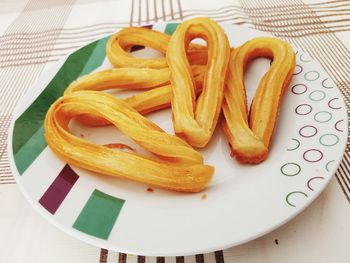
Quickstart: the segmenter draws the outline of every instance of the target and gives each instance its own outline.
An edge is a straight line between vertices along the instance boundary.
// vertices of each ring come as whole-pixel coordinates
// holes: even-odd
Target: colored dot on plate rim
[[[319,139],[319,142],[324,146],[332,146],[336,145],[339,141],[339,137],[337,135],[330,133],[322,135]],[[327,137],[331,137],[335,138],[335,141],[332,143],[328,144],[324,142],[324,139]]]
[[[313,81],[317,80],[320,76],[320,73],[317,71],[312,70],[314,71],[309,71],[304,74],[304,79],[309,81]],[[312,75],[310,78],[310,74],[313,74],[317,75],[312,78]]]
[[[290,163],[287,163],[281,166],[280,170],[283,175],[288,176],[294,176],[298,175],[301,171],[301,168],[299,164],[292,162],[288,162]],[[297,169],[297,171],[290,173],[289,174],[286,170],[289,166],[290,170],[293,167]]]

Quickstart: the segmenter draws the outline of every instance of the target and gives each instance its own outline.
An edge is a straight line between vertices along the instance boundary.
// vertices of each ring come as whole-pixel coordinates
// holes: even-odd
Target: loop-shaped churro
[[[263,38],[256,38],[247,42],[243,45],[232,52],[230,59],[225,92],[225,99],[223,103],[223,110],[225,118],[223,127],[231,148],[233,154],[238,161],[245,163],[259,163],[267,158],[270,144],[273,133],[280,104],[284,93],[291,81],[295,65],[295,55],[293,49],[287,42],[278,39],[265,37]],[[266,57],[273,60],[271,67],[263,77],[260,82],[253,100],[250,111],[248,125],[248,111],[244,79],[245,70],[248,62],[259,57]]]
[[[48,144],[55,154],[68,163],[92,171],[102,174],[126,178],[150,185],[178,191],[191,192],[201,191],[209,182],[215,168],[203,164],[203,159],[200,153],[196,151],[180,138],[166,133],[156,125],[141,115],[126,103],[108,94],[92,91],[79,91],[60,98],[52,105],[47,114],[45,121],[45,136]],[[160,158],[154,158],[131,152],[115,151],[109,147],[89,142],[70,133],[69,128],[69,123],[71,119],[82,114],[90,114],[99,116],[106,119],[141,146]]]
[[[167,60],[171,73],[171,82],[173,89],[172,106],[174,129],[177,135],[183,138],[193,146],[198,147],[204,147],[209,141],[215,129],[219,115],[221,111],[225,78],[230,52],[230,48],[228,40],[222,28],[214,21],[207,18],[195,18],[184,22],[178,26],[169,43],[166,55]],[[198,37],[203,39],[207,42],[208,52],[208,60],[203,82],[202,92],[195,103],[195,86],[189,62],[188,61],[186,51],[189,44],[193,39]]]
[[[165,57],[148,59],[135,57],[126,51],[130,47],[137,45],[149,47],[165,54],[167,49],[170,38],[168,35],[151,29],[139,27],[130,27],[121,30],[112,36],[107,43],[106,52],[110,62],[116,67],[148,68],[152,68],[159,69],[168,67]],[[207,47],[195,44],[191,44],[187,52],[189,59],[191,65],[205,65],[207,61]]]

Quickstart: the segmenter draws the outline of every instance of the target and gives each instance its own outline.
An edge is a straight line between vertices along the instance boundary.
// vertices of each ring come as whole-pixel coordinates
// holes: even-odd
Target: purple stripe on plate
[[[79,177],[72,169],[67,163],[62,170],[53,182],[40,199],[39,202],[44,208],[52,214],[54,214],[60,206],[68,194]]]

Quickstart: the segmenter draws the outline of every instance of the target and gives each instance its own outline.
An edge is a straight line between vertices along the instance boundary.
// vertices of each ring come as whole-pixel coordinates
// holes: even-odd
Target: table
[[[314,203],[294,219],[278,229],[256,240],[227,250],[185,257],[164,258],[146,257],[122,254],[91,246],[73,238],[55,228],[35,212],[19,191],[9,168],[6,144],[9,125],[16,102],[30,87],[40,74],[61,58],[81,46],[126,26],[147,24],[159,21],[181,20],[197,16],[209,16],[219,21],[224,21],[269,32],[290,42],[306,51],[314,58],[319,61],[341,90],[348,106],[350,106],[350,52],[348,48],[350,41],[350,1],[335,0],[331,1],[313,0],[302,1],[296,0],[270,0],[248,1],[219,0],[213,1],[187,0],[57,0],[53,1],[33,0],[0,1],[0,4],[0,129],[0,262],[155,262],[324,262],[347,262],[349,245],[347,238],[350,234],[350,225],[348,225],[350,196],[350,158],[348,146],[344,159],[331,183]]]

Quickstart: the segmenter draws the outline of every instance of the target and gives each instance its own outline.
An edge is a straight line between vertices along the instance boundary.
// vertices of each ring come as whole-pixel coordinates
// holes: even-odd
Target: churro
[[[168,67],[168,65],[165,57],[147,59],[135,57],[126,51],[131,47],[137,45],[148,47],[158,51],[163,54],[165,54],[171,37],[166,34],[151,29],[139,27],[130,27],[121,30],[112,36],[107,43],[106,51],[109,61],[116,67],[148,68],[152,68],[159,69]],[[191,65],[205,65],[207,62],[207,47],[195,44],[191,44],[188,49],[187,52],[189,59]]]
[[[53,104],[46,115],[45,124],[45,135],[47,143],[56,155],[66,162],[97,173],[126,178],[149,185],[156,186],[177,191],[190,192],[197,192],[202,190],[209,182],[213,174],[214,168],[203,164],[203,159],[200,153],[196,151],[184,141],[176,136],[167,134],[163,130],[140,114],[125,102],[108,94],[94,91],[79,91],[60,98]],[[131,152],[116,151],[107,146],[99,145],[80,138],[72,134],[69,130],[69,123],[71,119],[82,114],[92,114],[106,119],[138,144],[160,158],[151,157]]]
[[[230,46],[226,35],[222,28],[213,20],[206,18],[195,18],[184,22],[178,26],[169,43],[166,55],[167,62],[171,72],[171,81],[173,93],[171,104],[172,108],[174,129],[177,135],[183,138],[194,147],[205,147],[214,132],[221,109],[225,78],[230,52]],[[195,86],[193,76],[187,56],[186,50],[191,40],[198,37],[205,39],[207,43],[208,53],[208,57],[207,66],[205,70],[202,88],[202,92],[195,102]]]
[[[274,38],[256,38],[247,42],[243,45],[232,52],[230,59],[223,106],[223,110],[225,118],[223,127],[231,148],[233,154],[238,161],[245,163],[259,163],[267,158],[280,104],[284,93],[291,81],[295,65],[295,55],[293,49],[287,42]],[[273,60],[272,64],[270,68],[261,80],[257,89],[252,103],[248,122],[248,111],[244,79],[245,70],[248,63],[252,60],[259,57],[266,57]]]
[[[172,88],[169,80],[170,76],[170,72],[168,68],[157,69],[143,68],[114,68],[93,73],[82,77],[71,83],[66,90],[64,94],[67,95],[78,91],[87,90],[102,91],[112,89],[146,90],[143,92],[124,99],[128,104],[142,114],[146,114],[157,110],[170,107],[172,92]],[[102,126],[111,124],[107,120],[90,114],[85,114],[78,117],[79,121],[85,124],[95,126]],[[191,67],[195,81],[195,93],[198,94],[201,90],[204,72],[204,66],[196,65]]]

